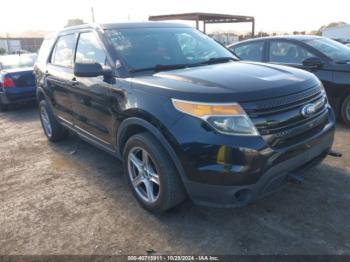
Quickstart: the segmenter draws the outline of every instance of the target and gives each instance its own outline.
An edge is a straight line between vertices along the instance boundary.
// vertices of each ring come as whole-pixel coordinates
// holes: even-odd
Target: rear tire
[[[347,126],[350,127],[350,95],[349,93],[342,103],[341,108],[341,115],[342,119]]]
[[[45,100],[41,100],[39,104],[39,110],[41,123],[45,134],[49,141],[54,142],[56,142],[65,139],[68,135],[68,130],[61,125],[56,119],[52,112],[51,108],[50,107]]]
[[[170,209],[181,203],[186,197],[185,191],[182,182],[176,169],[171,159],[168,154],[158,141],[149,133],[141,133],[130,137],[126,143],[123,154],[124,166],[124,170],[131,189],[135,197],[144,209],[153,212],[162,212]]]

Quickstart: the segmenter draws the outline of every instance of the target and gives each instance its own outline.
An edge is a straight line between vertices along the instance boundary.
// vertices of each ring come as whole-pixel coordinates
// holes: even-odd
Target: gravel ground
[[[140,208],[128,188],[122,173],[121,163],[116,159],[73,136],[63,142],[56,144],[49,143],[43,135],[36,108],[26,107],[0,114],[0,254],[144,254],[148,251],[153,251],[157,254],[303,254],[350,254],[350,145],[350,130],[338,124],[334,147],[345,155],[341,158],[328,158],[316,168],[307,172],[303,185],[292,184],[283,190],[248,207],[237,209],[221,209],[198,207],[188,201],[170,212],[160,215],[153,215]]]

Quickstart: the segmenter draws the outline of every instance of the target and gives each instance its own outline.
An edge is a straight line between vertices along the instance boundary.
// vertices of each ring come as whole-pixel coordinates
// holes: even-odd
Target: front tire
[[[346,98],[344,100],[341,106],[341,113],[342,119],[347,126],[350,127],[350,94],[348,94]]]
[[[134,195],[143,208],[152,212],[162,212],[170,209],[181,203],[185,198],[186,194],[178,173],[171,159],[168,154],[158,141],[149,133],[140,133],[129,138],[125,146],[123,154],[124,166],[124,170],[129,184]]]
[[[68,130],[61,125],[56,119],[52,112],[51,108],[50,108],[45,100],[41,100],[39,104],[40,119],[45,134],[49,141],[54,142],[56,142],[65,139],[68,135]]]

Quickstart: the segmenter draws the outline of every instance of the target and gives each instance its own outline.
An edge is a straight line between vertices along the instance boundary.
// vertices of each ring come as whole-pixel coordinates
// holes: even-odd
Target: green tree
[[[67,27],[74,26],[84,24],[86,23],[81,19],[77,18],[73,19],[70,19],[68,20],[66,25],[64,26]]]

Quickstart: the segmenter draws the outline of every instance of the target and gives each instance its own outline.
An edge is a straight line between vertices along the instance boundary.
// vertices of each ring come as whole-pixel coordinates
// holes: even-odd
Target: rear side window
[[[46,38],[43,42],[40,48],[37,60],[40,63],[46,63],[51,50],[55,40],[54,38]]]
[[[79,63],[100,63],[101,65],[105,65],[106,59],[106,55],[97,38],[94,33],[90,32],[88,33],[81,33],[79,39],[76,54],[76,59],[75,61]]]
[[[68,34],[70,35],[61,36],[58,40],[52,55],[51,62],[53,64],[66,67],[72,67],[73,63],[73,57],[76,38],[77,37],[73,34]]]
[[[262,61],[263,55],[263,50],[264,42],[260,41],[259,42],[255,42],[243,44],[236,47],[235,46],[233,50],[237,56],[244,60],[254,61],[258,61],[258,62]]]

